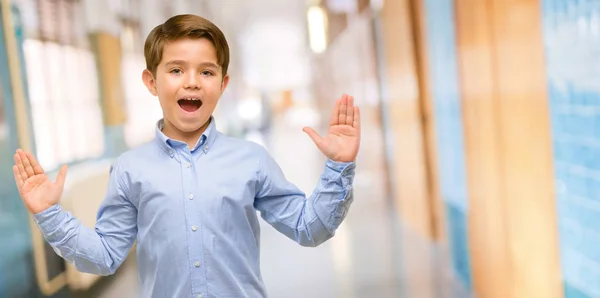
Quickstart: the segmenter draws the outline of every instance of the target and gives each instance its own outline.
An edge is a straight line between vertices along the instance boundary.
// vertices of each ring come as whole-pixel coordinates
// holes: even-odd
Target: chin
[[[179,120],[176,125],[177,129],[183,132],[189,133],[194,132],[200,129],[207,123],[210,118],[210,117],[206,118],[202,117],[204,118],[193,121],[186,120],[186,121]]]

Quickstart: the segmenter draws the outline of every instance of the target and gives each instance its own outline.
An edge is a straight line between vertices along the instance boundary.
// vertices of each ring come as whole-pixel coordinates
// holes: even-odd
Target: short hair
[[[187,14],[170,17],[166,22],[155,27],[149,34],[145,42],[144,52],[146,63],[146,68],[155,76],[157,69],[163,55],[164,47],[171,42],[184,38],[189,38],[196,39],[205,38],[211,41],[216,50],[217,60],[218,65],[222,68],[222,72],[223,78],[227,73],[230,57],[228,44],[223,32],[214,24],[205,18],[195,15]]]

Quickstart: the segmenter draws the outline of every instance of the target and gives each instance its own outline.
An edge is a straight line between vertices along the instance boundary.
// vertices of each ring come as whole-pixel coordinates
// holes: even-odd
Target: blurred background
[[[135,253],[131,254],[114,276],[102,277],[80,273],[56,255],[44,241],[19,198],[12,175],[12,153],[19,147],[33,152],[51,176],[63,164],[71,165],[61,205],[91,228],[105,192],[110,164],[118,154],[153,139],[156,120],[162,117],[158,101],[147,92],[141,80],[144,40],[151,29],[175,14],[194,13],[210,19],[224,31],[231,47],[230,83],[215,112],[219,131],[265,145],[290,179],[309,195],[324,167],[324,157],[300,128],[307,125],[325,133],[328,116],[336,99],[344,93],[352,94],[362,111],[362,141],[355,181],[355,200],[347,218],[333,239],[317,248],[302,248],[262,222],[261,255],[263,277],[271,297],[364,297],[459,298],[468,297],[571,298],[600,297],[600,139],[600,0],[76,0],[0,0],[0,297],[139,297]]]

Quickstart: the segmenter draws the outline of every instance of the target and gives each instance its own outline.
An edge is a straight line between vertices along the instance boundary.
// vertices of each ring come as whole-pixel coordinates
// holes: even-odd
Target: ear
[[[222,93],[224,92],[228,85],[229,80],[229,76],[228,74],[226,75],[225,76],[222,81],[221,92]]]
[[[147,69],[145,69],[142,74],[142,78],[145,85],[148,89],[152,95],[157,96],[157,93],[156,82],[151,72]]]

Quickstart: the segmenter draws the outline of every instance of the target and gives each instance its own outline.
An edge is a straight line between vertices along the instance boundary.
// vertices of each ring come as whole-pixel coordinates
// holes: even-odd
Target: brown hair
[[[218,65],[222,67],[222,72],[223,78],[227,73],[229,62],[229,47],[226,39],[222,31],[214,24],[205,18],[196,15],[187,14],[174,16],[169,19],[163,24],[159,25],[152,30],[145,41],[144,53],[146,62],[146,67],[154,76],[162,58],[164,46],[169,43],[182,38],[191,38],[196,39],[205,38],[211,41],[216,50],[217,60]]]

